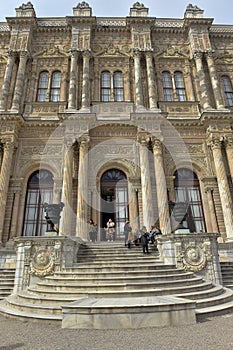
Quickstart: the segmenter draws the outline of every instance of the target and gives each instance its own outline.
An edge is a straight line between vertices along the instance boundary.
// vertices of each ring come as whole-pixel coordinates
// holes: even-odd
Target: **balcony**
[[[64,113],[66,108],[66,102],[35,102],[31,103],[26,103],[25,106],[24,113],[23,115],[26,120],[54,120],[58,120],[58,113]]]
[[[163,113],[168,113],[168,115],[167,119],[199,119],[200,115],[199,104],[199,102],[193,101],[182,101],[184,102],[176,101],[160,101],[158,102],[159,108]]]

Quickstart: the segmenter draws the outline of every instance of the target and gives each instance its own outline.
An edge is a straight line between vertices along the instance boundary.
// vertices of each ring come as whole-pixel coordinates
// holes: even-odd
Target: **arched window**
[[[165,70],[162,74],[163,87],[164,99],[166,101],[173,101],[173,89],[172,80],[170,72],[166,71]]]
[[[45,218],[45,214],[42,208],[43,203],[52,203],[53,185],[53,179],[52,175],[49,171],[45,170],[38,170],[31,175],[28,181],[27,189],[25,210],[24,221],[23,236],[41,236],[45,233],[47,228],[47,224]]]
[[[175,177],[174,184],[176,196],[176,202],[183,202],[187,203],[188,207],[186,222],[183,223],[187,225],[191,232],[205,232],[206,230],[205,225],[202,205],[201,196],[199,185],[199,181],[195,173],[188,169],[183,168],[176,171],[174,175]]]
[[[58,102],[60,99],[60,92],[61,76],[61,72],[59,71],[54,71],[52,75],[50,91],[50,101],[53,102]]]
[[[120,102],[124,100],[123,80],[122,73],[122,72],[118,71],[114,73],[113,77],[114,95],[114,101],[118,101]]]
[[[179,71],[176,71],[174,74],[174,78],[176,94],[178,101],[186,101],[185,85],[184,84],[183,73]]]
[[[225,97],[226,103],[228,107],[232,107],[233,105],[233,93],[232,84],[230,79],[227,75],[223,75],[225,76],[222,76],[222,84]]]
[[[48,89],[49,79],[49,73],[46,71],[44,71],[40,73],[38,86],[37,97],[37,101],[40,102],[44,102],[46,101],[46,97]]]
[[[104,102],[108,102],[110,101],[111,93],[111,79],[110,72],[106,71],[103,71],[101,75],[101,101]]]

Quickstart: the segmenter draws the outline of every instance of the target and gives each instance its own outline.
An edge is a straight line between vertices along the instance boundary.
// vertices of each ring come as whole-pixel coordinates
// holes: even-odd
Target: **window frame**
[[[233,89],[231,80],[229,76],[227,75],[222,75],[221,77],[221,81],[224,94],[224,96],[226,103],[227,107],[233,107]]]
[[[179,102],[183,102],[187,101],[186,89],[185,85],[184,76],[182,71],[177,70],[172,73],[168,70],[164,70],[163,72],[162,70],[162,84],[164,101],[167,102],[174,102],[178,101]]]
[[[112,72],[108,70],[104,70],[101,72],[100,85],[100,98],[101,102],[123,102],[124,100],[124,79],[122,71],[118,70]]]
[[[40,103],[47,102],[60,102],[61,84],[62,72],[59,70],[55,70],[52,72],[46,71],[48,70],[44,70],[39,73],[37,92],[36,102],[42,102]],[[46,73],[47,76],[46,85],[45,85],[41,87],[43,84],[42,76]],[[59,79],[56,80],[56,75],[58,75],[59,73]],[[43,98],[39,97],[43,95]]]

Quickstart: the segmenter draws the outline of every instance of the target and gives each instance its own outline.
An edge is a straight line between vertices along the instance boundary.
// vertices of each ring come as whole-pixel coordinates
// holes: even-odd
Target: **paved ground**
[[[0,350],[233,350],[233,314],[212,318],[205,322],[199,323],[193,326],[178,327],[156,328],[133,330],[112,330],[108,331],[100,330],[89,330],[61,329],[58,325],[45,323],[26,322],[16,319],[7,318],[0,315]]]

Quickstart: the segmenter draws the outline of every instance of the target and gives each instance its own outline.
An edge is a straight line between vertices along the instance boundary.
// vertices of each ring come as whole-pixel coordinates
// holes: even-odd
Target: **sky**
[[[205,11],[203,16],[210,18],[214,18],[214,24],[233,24],[233,0],[155,0],[141,0],[138,2],[142,3],[149,8],[149,16],[161,18],[178,18],[182,19],[186,8],[189,3],[196,5]],[[129,15],[129,10],[136,1],[137,0],[88,0],[86,1],[92,8],[92,15],[99,17],[125,17]],[[73,12],[73,7],[76,7],[78,3],[83,1],[71,0],[31,0],[35,9],[37,17],[59,17],[72,16]],[[6,17],[10,17],[15,16],[15,8],[19,7],[22,3],[27,3],[29,0],[0,0],[0,22],[4,22]]]

